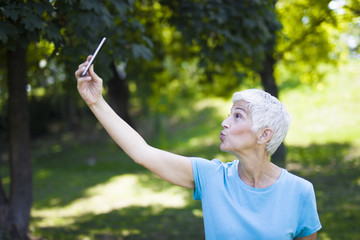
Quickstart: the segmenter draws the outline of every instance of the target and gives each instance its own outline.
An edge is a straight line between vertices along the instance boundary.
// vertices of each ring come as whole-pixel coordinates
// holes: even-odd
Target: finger
[[[80,64],[78,67],[79,68],[83,66],[86,66],[88,63],[88,61],[85,62]]]
[[[75,77],[77,80],[80,76],[81,71],[80,73],[81,69],[81,68],[79,65],[79,67],[75,72]]]
[[[84,72],[85,67],[82,65],[78,66],[80,67],[75,71],[75,76],[78,78],[80,75],[83,70]]]
[[[81,76],[81,75],[83,71],[80,70],[80,71],[76,73],[76,76],[78,77],[76,77],[78,85],[82,85],[82,83],[87,82],[91,82],[93,79],[90,75],[86,74],[85,76]]]
[[[85,77],[81,77],[77,79],[77,82],[80,84],[84,82],[88,82],[92,81],[92,77],[90,76],[83,76]]]
[[[86,60],[86,61],[82,63],[78,66],[79,68],[83,66],[84,64],[86,66],[90,60],[92,56],[93,55],[89,55]]]
[[[85,77],[81,75],[85,70],[86,69],[86,65],[84,65],[80,67],[75,71],[75,76],[77,79],[81,77]]]

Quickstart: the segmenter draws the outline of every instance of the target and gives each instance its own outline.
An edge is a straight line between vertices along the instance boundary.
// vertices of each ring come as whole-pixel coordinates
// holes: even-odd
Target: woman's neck
[[[270,162],[269,158],[266,154],[261,156],[255,155],[239,158],[239,162],[238,171],[239,177],[248,185],[255,188],[266,188],[270,186],[276,182],[279,177],[281,173],[281,168]]]

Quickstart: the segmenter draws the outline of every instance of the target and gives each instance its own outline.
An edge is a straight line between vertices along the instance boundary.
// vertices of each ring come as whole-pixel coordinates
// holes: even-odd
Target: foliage
[[[109,69],[110,63],[114,61],[118,62],[123,61],[130,57],[138,58],[142,57],[151,61],[152,55],[147,46],[152,47],[150,39],[143,35],[144,29],[143,25],[131,14],[134,10],[134,1],[114,1],[116,0],[102,1],[89,1],[54,1],[54,6],[57,10],[57,19],[62,22],[62,26],[61,31],[65,40],[65,44],[60,49],[58,61],[61,63],[66,63],[65,68],[67,75],[72,75],[79,62],[83,61],[87,55],[92,53],[100,41],[102,37],[106,36],[108,38],[101,53],[98,57],[97,64],[99,71],[106,81],[112,74]]]
[[[274,33],[280,29],[280,23],[278,22],[274,12],[274,1],[232,1],[213,0],[204,2],[194,1],[160,1],[165,4],[172,10],[172,14],[169,20],[183,34],[187,44],[198,47],[195,53],[198,59],[198,64],[204,71],[205,77],[201,83],[208,83],[214,87],[208,87],[209,91],[204,91],[223,96],[229,94],[229,89],[238,87],[242,79],[250,72],[259,72],[262,68],[262,61],[266,53],[273,50],[268,48],[267,43],[272,40]]]
[[[52,99],[47,102],[47,107],[60,110],[57,116],[64,121],[69,117],[67,112],[75,110],[68,106],[75,106],[71,102],[77,94],[73,74],[79,63],[85,60],[86,56],[93,52],[102,36],[106,36],[108,39],[103,49],[97,57],[97,71],[106,81],[112,74],[109,67],[111,62],[118,62],[125,61],[130,58],[151,60],[152,54],[148,47],[152,47],[152,42],[143,34],[144,28],[132,14],[134,6],[134,1],[90,1],[75,1],[3,1],[0,5],[1,16],[0,43],[4,47],[0,54],[4,56],[7,50],[11,49],[19,42],[27,52],[30,101],[39,102],[43,98]],[[7,98],[6,83],[5,58],[2,56],[0,70],[0,109],[5,109]],[[34,126],[39,129],[46,126],[39,121],[34,121]],[[44,115],[37,115],[36,111],[31,113],[33,119],[44,118]],[[6,119],[6,112],[1,112],[2,119]]]
[[[353,35],[355,32],[351,33],[349,27],[357,15],[345,8],[356,8],[355,1],[339,1],[321,0],[317,1],[299,0],[285,1],[279,0],[276,5],[276,10],[279,21],[282,23],[283,27],[278,36],[275,55],[278,61],[294,74],[296,75],[296,79],[302,84],[317,83],[321,81],[326,73],[325,69],[321,67],[324,64],[332,64],[336,66],[338,62],[347,58],[348,50],[344,40],[345,34]],[[276,75],[277,80],[281,78],[278,73]]]
[[[198,2],[194,1],[110,1],[78,1],[58,1],[42,2],[47,6],[43,21],[38,17],[36,25],[44,32],[30,45],[28,51],[29,75],[31,90],[30,94],[35,98],[51,98],[51,108],[70,109],[66,102],[77,96],[72,74],[79,63],[85,59],[86,55],[92,53],[103,35],[108,38],[95,63],[96,71],[106,82],[112,74],[109,67],[110,62],[125,63],[126,80],[136,100],[141,100],[137,106],[163,113],[168,109],[172,109],[178,105],[176,99],[187,99],[201,96],[200,92],[206,95],[217,95],[226,96],[232,92],[228,89],[236,89],[251,69],[258,69],[265,50],[265,43],[271,36],[271,32],[279,28],[273,10],[273,5],[268,1],[225,2],[219,1]],[[3,4],[3,10],[10,18],[20,7],[19,3]],[[42,9],[39,2],[28,1],[29,9],[38,12],[35,8]],[[5,37],[10,35],[10,30],[0,35]],[[6,93],[2,90],[2,99],[6,99]],[[137,71],[140,65],[143,71]]]
[[[263,57],[265,47],[264,43],[269,40],[271,30],[279,28],[279,24],[276,20],[272,5],[267,1],[247,1],[240,3],[236,1],[137,1],[134,13],[145,27],[145,34],[152,40],[154,57],[150,63],[140,60],[135,61],[129,60],[126,67],[127,77],[133,97],[133,105],[135,109],[142,109],[142,116],[148,112],[163,115],[172,115],[174,109],[188,104],[192,101],[206,96],[223,96],[227,97],[244,82],[244,79],[253,77],[253,72],[260,66],[256,66]],[[157,120],[161,126],[162,116],[154,116]],[[141,65],[141,71],[137,70]],[[247,7],[248,11],[243,10]]]
[[[193,1],[162,1],[162,3],[167,4],[173,13],[170,20],[184,35],[189,45],[196,45],[200,47],[199,54],[201,59],[200,64],[220,64],[224,62],[231,63],[235,61],[242,63],[245,67],[249,67],[256,70],[261,69],[260,63],[266,50],[265,46],[266,42],[272,39],[272,28],[277,30],[281,27],[275,16],[272,1],[227,1],[216,0],[203,2]]]
[[[54,8],[52,6],[50,1],[31,1],[2,1],[0,4],[1,17],[0,28],[0,41],[2,46],[6,45],[7,49],[14,50],[17,44],[21,45],[23,49],[26,49],[29,43],[39,41],[41,36],[43,36],[50,41],[57,42],[62,39],[57,27],[51,20],[52,16],[55,12]]]
[[[79,63],[85,59],[86,55],[93,52],[102,36],[109,37],[95,62],[96,70],[106,82],[112,74],[109,69],[110,62],[125,63],[126,80],[132,93],[134,110],[141,108],[146,111],[165,113],[179,105],[177,99],[184,99],[214,95],[227,96],[244,83],[244,79],[257,79],[256,71],[261,68],[260,64],[266,49],[266,43],[272,38],[271,33],[281,28],[274,14],[273,1],[117,1],[113,0],[101,1],[68,1],[26,1],[23,8],[19,6],[20,2],[2,2],[0,7],[2,14],[1,42],[9,48],[12,37],[18,37],[23,41],[33,41],[28,50],[29,78],[32,91],[31,96],[52,98],[53,108],[62,105],[62,109],[68,109],[64,100],[76,96],[73,78],[73,73]],[[281,64],[292,72],[292,82],[300,77],[301,83],[318,82],[325,73],[319,63],[335,63],[347,47],[340,43],[339,31],[347,28],[347,22],[354,21],[355,27],[351,31],[356,31],[356,20],[351,18],[358,13],[357,1],[348,1],[344,7],[347,14],[341,15],[328,7],[330,1],[284,1],[278,0],[276,4],[277,15],[283,27],[279,36],[276,51],[276,55]],[[7,98],[3,79],[7,76],[0,66],[0,91],[1,101]],[[27,28],[42,33],[36,38],[31,38],[32,34],[21,37]],[[30,18],[34,24],[30,26],[25,19]],[[18,22],[16,30],[9,26]],[[28,9],[23,12],[16,12],[20,9]],[[2,57],[1,65],[6,66]],[[282,79],[277,73],[276,79]],[[140,65],[143,71],[138,71]],[[32,10],[31,14],[25,13]]]
[[[26,49],[29,43],[33,43],[32,48],[29,52],[30,56],[29,61],[30,68],[38,68],[38,65],[41,60],[46,60],[45,64],[40,70],[45,68],[50,61],[50,57],[55,60],[59,68],[63,65],[67,79],[73,75],[74,70],[79,62],[83,61],[87,55],[92,53],[102,37],[107,35],[108,39],[104,50],[107,54],[99,55],[99,69],[105,69],[103,72],[106,78],[112,74],[107,70],[112,60],[124,61],[130,57],[138,58],[142,57],[150,61],[153,55],[146,46],[152,46],[151,40],[143,35],[144,29],[138,20],[130,14],[134,11],[134,1],[92,1],[90,2],[78,0],[76,1],[38,1],[14,2],[5,1],[1,3],[0,8],[2,13],[0,33],[1,44],[8,49],[13,49],[17,41]],[[40,71],[36,76],[44,75],[49,78],[49,75]],[[32,82],[33,88],[38,86],[37,82]],[[51,76],[56,76],[56,72],[52,72]]]
[[[0,1],[0,48],[1,46],[0,57],[0,108],[5,109],[7,96],[6,85],[6,80],[7,75],[5,68],[7,64],[6,61],[6,50],[14,50],[17,45],[21,46],[25,52],[31,42],[39,42],[42,37],[47,38],[49,42],[54,42],[59,43],[62,38],[56,25],[51,19],[55,11],[49,1]],[[42,56],[47,50],[43,51],[41,46],[38,51],[34,51],[38,56]],[[5,110],[0,113],[2,117],[6,116]],[[35,66],[38,66],[39,58],[35,62]]]

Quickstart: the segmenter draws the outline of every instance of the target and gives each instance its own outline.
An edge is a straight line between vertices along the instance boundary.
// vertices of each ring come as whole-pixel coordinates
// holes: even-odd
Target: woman
[[[290,116],[280,102],[275,98],[263,91],[254,89],[235,93],[233,97],[233,104],[230,115],[222,122],[223,129],[220,134],[221,150],[232,154],[238,159],[228,163],[223,163],[215,159],[211,161],[200,158],[191,158],[178,155],[149,146],[142,137],[115,113],[102,97],[102,79],[96,75],[92,65],[87,75],[80,77],[91,57],[90,55],[86,62],[82,63],[75,73],[78,83],[78,90],[81,96],[98,119],[117,144],[137,163],[148,169],[163,179],[177,185],[194,190],[194,199],[201,200],[202,204],[206,239],[272,239],[276,240],[291,239],[314,240],[318,231],[321,227],[317,211],[314,191],[311,183],[280,168],[269,161],[269,157],[277,148],[284,139],[290,123]]]

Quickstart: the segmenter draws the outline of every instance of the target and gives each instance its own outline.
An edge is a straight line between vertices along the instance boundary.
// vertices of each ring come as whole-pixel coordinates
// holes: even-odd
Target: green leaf
[[[142,39],[147,43],[150,48],[153,48],[154,47],[153,43],[150,38],[146,37],[147,36],[142,36]]]
[[[113,26],[114,22],[114,18],[105,7],[100,15],[102,16],[103,23],[104,22],[106,26],[106,27],[111,28],[109,27]]]
[[[45,29],[46,39],[47,39],[54,42],[60,42],[63,38],[60,32],[59,26],[58,28],[54,23],[48,22]]]
[[[42,15],[46,10],[49,14],[50,13],[54,11],[53,7],[50,2],[46,2],[44,3],[38,3],[34,4],[34,8],[35,8],[37,13],[39,14],[37,15]]]
[[[21,21],[24,25],[26,30],[31,31],[33,31],[44,28],[43,27],[44,18],[43,20],[40,16],[33,12],[29,11],[27,11],[27,16],[21,19]]]
[[[145,31],[145,27],[136,19],[133,19],[132,26],[134,29],[138,29],[143,33]]]
[[[7,43],[9,36],[15,36],[18,32],[16,28],[11,24],[7,22],[0,22],[0,40],[5,44]]]
[[[9,18],[14,21],[16,21],[19,17],[20,13],[19,9],[13,8],[8,8],[10,7],[6,8],[5,8],[3,12],[4,16],[8,17]]]
[[[102,6],[98,1],[94,1],[80,0],[80,8],[86,10],[93,10],[98,13],[98,8],[102,7]]]
[[[151,61],[153,57],[153,55],[150,49],[149,49],[143,45],[139,44],[132,44],[131,47],[132,53],[133,55],[136,59],[141,57],[148,61]]]
[[[113,0],[109,1],[112,3],[115,8],[119,13],[121,16],[126,15],[127,11],[129,7],[130,6],[123,1]]]

